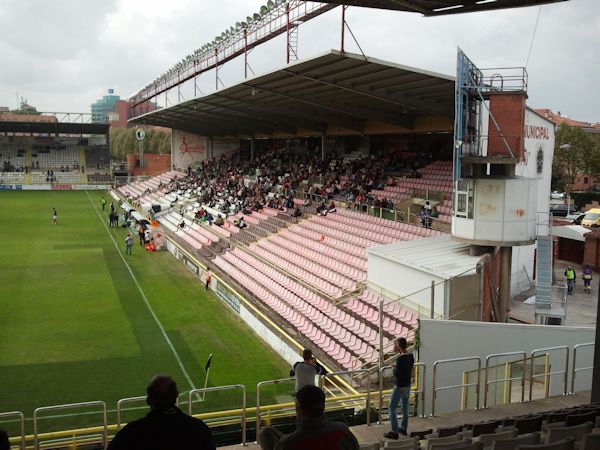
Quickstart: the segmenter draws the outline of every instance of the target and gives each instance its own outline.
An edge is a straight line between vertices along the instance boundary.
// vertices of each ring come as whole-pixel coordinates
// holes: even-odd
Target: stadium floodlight
[[[255,13],[253,16],[254,21],[256,22],[261,20],[262,18],[260,14]]]
[[[241,30],[242,26],[240,22],[236,22],[235,28],[236,32]]]
[[[275,8],[276,4],[272,1],[274,0],[269,0],[266,5],[269,10],[270,11],[271,11]]]
[[[248,23],[244,22],[241,22],[241,28],[243,29],[247,29],[248,27]]]
[[[247,25],[251,25],[253,22],[253,17],[249,16],[247,16],[246,21],[249,24]]]
[[[237,29],[238,31],[239,29],[237,26],[238,25],[237,23],[235,28],[233,27],[234,26],[230,27],[230,32],[232,35],[236,33]]]
[[[269,10],[267,6],[263,6],[260,8],[260,12],[261,16],[266,16],[269,12]]]

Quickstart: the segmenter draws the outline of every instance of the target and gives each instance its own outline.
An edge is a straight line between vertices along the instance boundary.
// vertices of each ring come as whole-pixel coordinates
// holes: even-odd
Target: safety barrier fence
[[[311,194],[306,191],[285,189],[281,191],[287,195],[292,195],[296,198],[305,200],[310,199],[315,207],[323,201],[327,206],[333,200],[336,206],[364,213],[368,215],[404,223],[418,225],[422,223],[422,218],[417,212],[422,209],[422,205],[415,205],[400,209],[396,208],[390,209],[361,202],[342,200],[335,198],[334,199],[328,197],[315,194]],[[422,198],[429,200],[443,202],[444,198],[444,194],[438,192],[435,196],[433,191],[426,190],[422,191],[418,190],[411,190],[410,198]],[[434,217],[428,217],[430,228],[440,231],[446,224]]]
[[[461,389],[464,396],[466,388],[474,388],[476,395],[474,409],[490,407],[488,393],[490,386],[500,383],[520,382],[520,401],[525,402],[526,386],[529,386],[529,399],[531,399],[535,378],[544,377],[547,386],[552,376],[561,375],[562,395],[568,395],[568,375],[572,376],[571,394],[575,393],[575,378],[579,372],[592,370],[591,366],[579,367],[577,355],[584,348],[592,349],[594,342],[576,344],[572,350],[567,346],[559,346],[535,349],[529,353],[522,351],[489,354],[484,358],[473,356],[434,361],[430,391],[427,387],[426,364],[415,363],[413,378],[414,384],[411,390],[411,396],[420,406],[422,418],[426,415],[426,392],[432,392],[431,415],[436,416],[438,393],[442,391]],[[9,441],[18,448],[38,450],[51,443],[53,447],[68,447],[72,448],[89,443],[101,444],[106,448],[110,433],[118,431],[123,425],[121,415],[125,405],[141,401],[146,399],[141,396],[121,399],[117,403],[117,424],[108,424],[106,402],[98,401],[41,407],[34,410],[32,419],[33,423],[33,435],[25,435],[25,415],[18,411],[0,413],[0,423],[18,423],[19,430]],[[257,434],[266,416],[268,424],[273,417],[294,417],[294,402],[285,402],[262,406],[261,393],[266,386],[293,382],[293,377],[259,382],[256,387],[256,407],[247,407],[246,386],[242,384],[195,389],[187,393],[188,412],[206,421],[212,427],[235,424],[240,426],[242,446],[247,443],[247,423],[255,421]],[[379,369],[377,387],[374,391],[371,385],[371,373],[366,369],[327,373],[318,380],[321,387],[329,379],[337,380],[341,377],[358,379],[358,375],[365,374],[362,391],[348,395],[337,395],[329,389],[326,410],[353,408],[357,411],[366,411],[366,424],[371,425],[371,411],[377,410],[379,423],[386,408],[386,401],[392,390],[385,388],[391,378],[383,375],[394,366],[386,365]],[[39,426],[44,413],[95,407],[102,418],[100,426],[69,430],[41,433]],[[230,390],[241,391],[240,409],[193,414],[194,399],[209,392],[217,392]],[[442,385],[440,381],[440,368],[454,367],[455,373],[464,373],[468,365],[475,366],[475,380],[470,382],[468,378],[463,377],[463,382],[458,384]],[[511,370],[502,378],[492,378],[499,366],[492,366],[492,360],[511,359],[507,364],[521,364],[522,374],[513,377]],[[546,364],[543,373],[535,373],[533,366],[536,358],[544,357],[549,359],[556,354],[558,360],[564,360],[564,369],[552,371],[551,364]],[[526,369],[530,365],[530,382],[526,384]],[[547,387],[544,391],[544,398],[552,394]],[[482,388],[484,393],[483,403],[480,398]],[[574,354],[570,365],[571,350]]]

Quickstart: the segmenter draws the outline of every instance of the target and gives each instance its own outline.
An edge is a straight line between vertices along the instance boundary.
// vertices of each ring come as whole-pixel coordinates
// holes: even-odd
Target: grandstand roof
[[[316,58],[289,65],[265,75],[246,80],[234,86],[131,119],[130,123],[163,126],[208,136],[249,136],[254,133],[271,135],[294,136],[321,133],[332,127],[368,134],[368,126],[375,124],[391,125],[407,131],[418,131],[421,127],[420,118],[431,117],[453,118],[454,112],[454,77],[357,55],[333,50]]]
[[[316,0],[325,3],[334,3],[352,6],[360,6],[374,8],[420,13],[426,16],[435,16],[502,9],[538,5],[568,0],[494,0],[490,1],[474,0],[325,0]]]
[[[450,279],[457,276],[471,275],[476,272],[476,267],[482,257],[470,255],[470,245],[452,240],[450,234],[426,239],[403,241],[369,248],[368,253],[390,260],[405,266],[411,267],[438,277],[442,279]]]
[[[52,134],[75,134],[98,135],[108,133],[109,128],[109,124],[78,123],[56,122],[37,122],[9,121],[0,121],[0,133],[29,133]]]

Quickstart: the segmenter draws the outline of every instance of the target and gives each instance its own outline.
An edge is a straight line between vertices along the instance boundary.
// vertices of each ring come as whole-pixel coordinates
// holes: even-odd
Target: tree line
[[[135,137],[136,128],[119,128],[117,129],[110,129],[110,152],[112,158],[122,160],[126,159],[127,154],[139,152],[139,142]],[[144,152],[152,154],[170,154],[171,148],[171,134],[170,130],[156,129],[145,129]]]
[[[577,173],[583,173],[588,174],[596,180],[600,178],[600,134],[591,134],[578,127],[575,127],[564,124],[557,129],[555,140],[555,144],[553,164],[552,183],[553,189],[564,191],[568,186],[574,182]]]

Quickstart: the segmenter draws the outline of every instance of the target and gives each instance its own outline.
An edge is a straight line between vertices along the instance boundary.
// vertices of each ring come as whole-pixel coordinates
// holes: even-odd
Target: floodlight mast
[[[130,97],[129,101],[133,103],[135,113],[143,114],[139,107],[154,98],[192,79],[203,73],[221,66],[225,63],[239,56],[244,55],[245,76],[248,77],[248,53],[255,47],[284,33],[288,33],[288,62],[290,58],[290,34],[297,30],[298,25],[333,9],[339,6],[335,4],[296,0],[269,0],[266,5],[260,8],[260,12],[247,17],[245,21],[237,23],[219,35],[210,43],[204,45],[183,59]],[[215,82],[218,87],[218,73]]]

